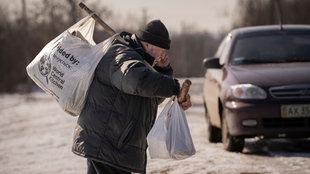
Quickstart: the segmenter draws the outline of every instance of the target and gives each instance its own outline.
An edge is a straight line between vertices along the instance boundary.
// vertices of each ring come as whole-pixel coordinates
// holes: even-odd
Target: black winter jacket
[[[121,43],[115,40],[105,56],[101,60],[96,69],[93,81],[90,86],[86,103],[78,119],[77,125],[74,133],[73,152],[78,155],[98,161],[126,171],[135,172],[145,172],[146,164],[146,152],[147,146],[146,137],[154,123],[156,117],[158,105],[162,98],[168,97],[178,94],[180,86],[177,80],[171,78],[172,70],[170,66],[167,68],[155,68],[157,71],[152,70],[151,66],[153,59],[149,55],[145,53],[141,44],[134,34],[128,40],[129,46]],[[128,37],[129,33],[122,33]]]

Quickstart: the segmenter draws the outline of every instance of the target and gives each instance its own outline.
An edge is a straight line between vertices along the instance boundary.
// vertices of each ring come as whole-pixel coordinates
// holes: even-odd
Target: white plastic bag
[[[79,115],[84,105],[90,83],[92,82],[94,72],[99,62],[110,46],[113,39],[112,37],[98,44],[93,41],[93,37],[95,22],[90,16],[86,16],[47,44],[27,67],[26,69],[28,74],[35,83],[46,92],[52,95],[58,102],[64,111],[74,116]],[[74,32],[77,36],[72,35]]]
[[[190,132],[185,114],[184,110],[180,107],[176,99],[175,99],[173,105],[172,103],[171,112],[171,116],[168,127],[167,142],[167,148],[169,152],[171,158],[179,160],[187,158],[195,154],[196,153],[195,149]]]
[[[184,159],[191,156],[195,154],[195,149],[188,126],[184,111],[179,105],[177,101],[176,97],[172,97],[167,103],[155,122],[155,123],[148,135],[147,140],[149,148],[150,157],[153,158],[165,159],[169,158],[176,159]]]
[[[161,159],[165,159],[170,158],[166,143],[166,139],[167,135],[168,125],[171,113],[171,111],[172,97],[166,104],[162,111],[157,118],[154,124],[147,137],[148,146],[150,155],[150,157],[155,159],[157,158]]]

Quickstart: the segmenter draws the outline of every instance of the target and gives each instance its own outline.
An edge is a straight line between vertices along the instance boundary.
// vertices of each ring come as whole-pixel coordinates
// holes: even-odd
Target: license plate
[[[281,116],[285,118],[302,117],[310,117],[310,104],[306,104],[302,105],[282,105],[281,108]]]

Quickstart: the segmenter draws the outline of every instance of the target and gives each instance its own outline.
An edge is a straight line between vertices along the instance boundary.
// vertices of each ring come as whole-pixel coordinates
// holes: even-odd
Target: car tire
[[[205,111],[205,115],[207,124],[207,134],[209,142],[214,143],[216,143],[221,142],[222,138],[221,131],[221,129],[216,127],[212,125],[210,121],[210,117],[207,111]]]
[[[222,142],[225,150],[232,152],[242,152],[245,143],[244,138],[236,137],[231,135],[229,132],[227,121],[225,114],[225,111],[223,111],[222,126]]]

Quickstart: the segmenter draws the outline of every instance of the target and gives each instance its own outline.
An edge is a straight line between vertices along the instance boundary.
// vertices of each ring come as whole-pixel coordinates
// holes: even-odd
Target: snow
[[[86,173],[86,160],[73,154],[71,151],[72,139],[77,117],[72,117],[61,110],[56,101],[44,93],[34,93],[30,95],[0,95],[0,174],[13,174],[17,173],[32,174],[53,174],[57,173],[66,174],[81,174]],[[148,159],[147,173],[156,174],[267,174],[306,174],[310,173],[310,140],[269,140],[251,139],[246,141],[246,147],[243,153],[232,153],[224,151],[221,143],[212,144],[207,141],[207,137],[206,121],[204,117],[204,110],[202,104],[202,78],[191,78],[192,84],[190,92],[193,105],[186,113],[194,144],[197,151],[195,155],[184,160]],[[162,104],[159,110],[162,110]]]

